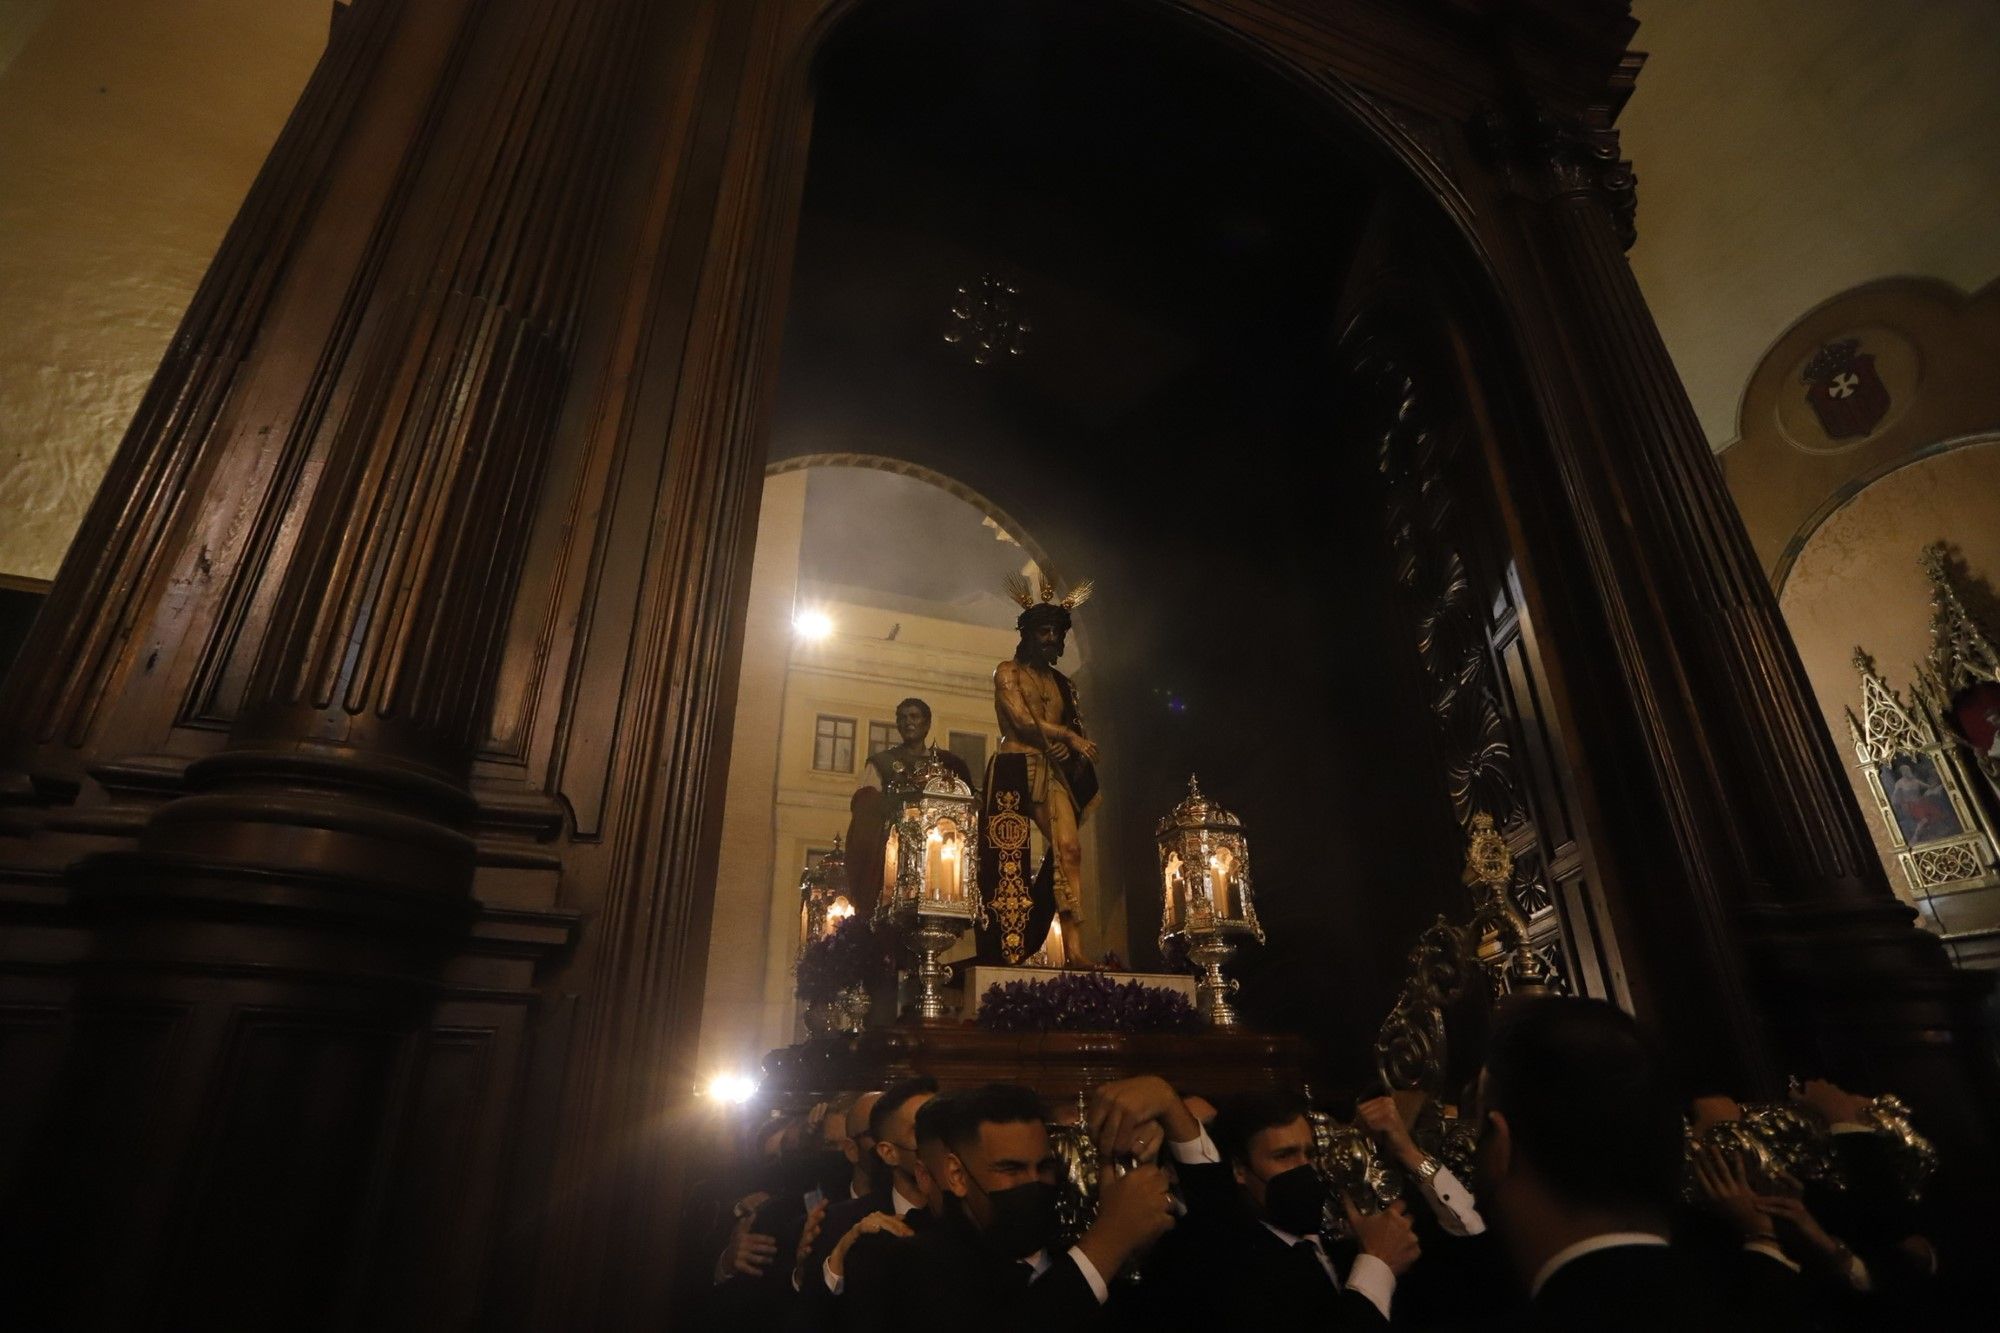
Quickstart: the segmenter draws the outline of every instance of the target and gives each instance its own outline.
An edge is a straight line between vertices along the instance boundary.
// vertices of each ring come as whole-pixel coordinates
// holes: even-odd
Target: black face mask
[[[993,1214],[981,1231],[985,1242],[1008,1259],[1024,1259],[1049,1247],[1056,1235],[1058,1193],[1056,1185],[1035,1179],[1003,1190],[990,1191],[986,1195]]]
[[[1303,1237],[1320,1231],[1323,1224],[1323,1211],[1330,1197],[1326,1184],[1312,1165],[1303,1165],[1283,1172],[1266,1180],[1265,1213],[1272,1225],[1283,1231]]]

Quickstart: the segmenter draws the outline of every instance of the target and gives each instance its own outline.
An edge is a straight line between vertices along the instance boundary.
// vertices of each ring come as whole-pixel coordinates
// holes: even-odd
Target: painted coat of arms
[[[1860,351],[1860,339],[1845,339],[1828,343],[1819,349],[1802,372],[1801,379],[1807,386],[1806,399],[1829,438],[1848,439],[1866,436],[1881,422],[1891,404],[1889,394],[1875,367],[1874,355]]]

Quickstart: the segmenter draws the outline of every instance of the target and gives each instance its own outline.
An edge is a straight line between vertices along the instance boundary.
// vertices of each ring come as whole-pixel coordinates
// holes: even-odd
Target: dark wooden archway
[[[731,698],[777,339],[810,125],[813,53],[854,6],[822,0],[355,0],[198,293],[0,698],[7,839],[0,854],[7,1076],[0,1085],[8,1288],[102,1325],[645,1326],[664,1322],[690,1167],[689,1089]],[[1904,1089],[1981,1181],[1991,1103],[1973,993],[1889,895],[1710,454],[1624,261],[1633,190],[1610,126],[1637,70],[1626,4],[1304,5],[1278,0],[1134,0],[1134,19],[1170,18],[1211,36],[1374,155],[1452,253],[1446,320],[1414,369],[1446,380],[1521,568],[1579,823],[1595,827],[1610,932],[1643,984],[1635,997],[1688,1050],[1724,1040],[1645,996],[1700,993],[1742,1033],[1723,1063],[1748,1084],[1813,1064]]]

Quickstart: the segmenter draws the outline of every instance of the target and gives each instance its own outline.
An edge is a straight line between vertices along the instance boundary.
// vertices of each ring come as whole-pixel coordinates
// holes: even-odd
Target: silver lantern
[[[1211,1027],[1234,1027],[1238,1019],[1227,998],[1240,984],[1223,976],[1222,965],[1233,955],[1239,939],[1250,936],[1262,944],[1265,935],[1255,913],[1247,842],[1240,819],[1202,793],[1195,778],[1191,776],[1188,794],[1156,828],[1163,892],[1160,943],[1162,951],[1179,942],[1197,973],[1197,1006]]]
[[[940,988],[953,974],[940,960],[969,923],[985,920],[978,884],[979,822],[976,798],[968,785],[950,770],[934,762],[913,775],[909,785],[890,791],[890,829],[885,844],[883,885],[875,910],[875,922],[902,930],[914,955],[917,991],[910,1014],[920,1021],[942,1020],[948,1013]]]

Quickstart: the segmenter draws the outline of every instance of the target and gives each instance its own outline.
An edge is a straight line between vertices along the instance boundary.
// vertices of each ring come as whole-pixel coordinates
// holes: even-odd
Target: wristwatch
[[[1443,1166],[1436,1157],[1426,1154],[1423,1159],[1416,1167],[1414,1173],[1420,1182],[1425,1185],[1430,1185]]]

